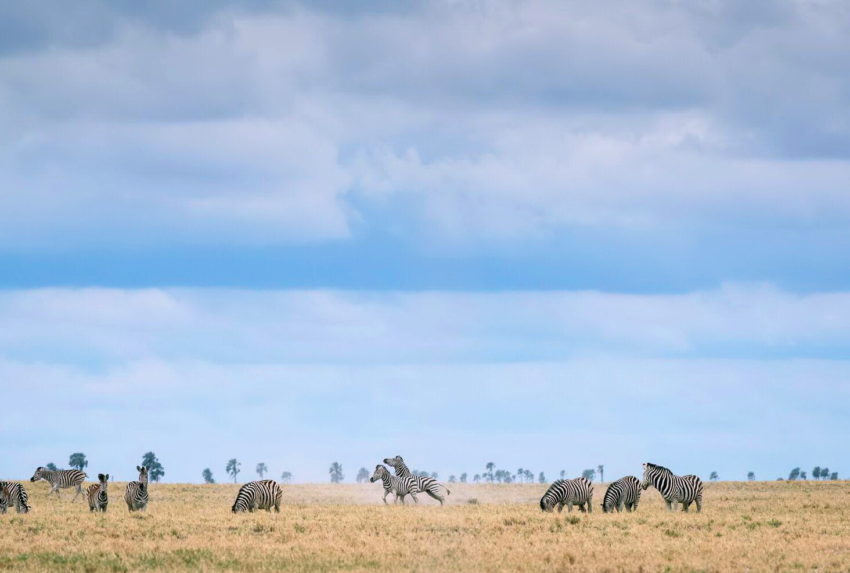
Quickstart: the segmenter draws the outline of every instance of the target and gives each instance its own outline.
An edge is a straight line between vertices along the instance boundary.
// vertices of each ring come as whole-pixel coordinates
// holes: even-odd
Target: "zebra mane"
[[[662,471],[667,472],[672,474],[673,472],[669,469],[663,466],[647,462],[647,464],[646,464],[648,468]]]

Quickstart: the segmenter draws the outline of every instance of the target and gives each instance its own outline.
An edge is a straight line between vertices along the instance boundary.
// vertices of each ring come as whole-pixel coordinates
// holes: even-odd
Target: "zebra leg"
[[[436,492],[436,488],[432,489],[427,489],[426,492],[429,496],[439,501],[441,505],[442,506],[444,502],[444,497],[440,495]]]
[[[570,501],[567,505],[568,511],[570,514],[572,511],[573,507],[573,503],[571,502]]]
[[[406,505],[404,499],[405,499],[405,495],[401,495],[400,497],[402,505]]]
[[[689,506],[691,502],[683,501],[682,504],[682,511],[684,512],[688,512],[689,510]]]
[[[696,505],[697,510],[697,514],[701,512],[702,498],[701,496],[697,496],[694,501]]]
[[[587,503],[587,513],[592,513],[592,496],[588,498]]]
[[[673,505],[671,501],[667,500],[665,500],[668,511],[673,511]]]
[[[418,504],[418,500],[415,495],[412,492],[408,495],[410,495],[416,504]],[[442,503],[441,504],[442,506]]]
[[[388,503],[386,499],[389,492],[390,491],[386,490],[385,491],[383,498],[383,502],[387,505],[388,505]]]

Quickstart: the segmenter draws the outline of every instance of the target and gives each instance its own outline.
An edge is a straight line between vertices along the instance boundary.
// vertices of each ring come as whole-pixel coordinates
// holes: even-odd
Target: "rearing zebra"
[[[78,496],[83,495],[82,490],[82,483],[88,475],[80,470],[73,469],[67,470],[49,470],[44,467],[38,467],[35,472],[30,481],[35,482],[42,479],[50,483],[51,489],[48,493],[48,495],[55,492],[59,496],[59,488],[76,487],[76,493],[74,497],[74,502]]]
[[[701,512],[703,485],[701,479],[695,475],[676,476],[668,468],[650,463],[643,463],[644,475],[642,483],[642,489],[646,489],[651,485],[655,487],[665,500],[668,510],[673,511],[673,504],[678,502],[682,503],[683,511],[687,512],[692,501],[696,504],[697,512]]]
[[[442,506],[446,497],[441,493],[444,488],[447,496],[451,493],[448,488],[431,477],[413,475],[405,463],[402,457],[397,455],[393,458],[385,458],[383,462],[394,468],[396,476],[401,477],[410,478],[414,480],[419,491],[427,494],[431,497],[439,501]]]
[[[574,504],[578,505],[581,511],[585,511],[585,504],[588,512],[592,512],[592,505],[593,487],[591,482],[582,476],[571,480],[556,480],[548,489],[540,500],[540,509],[547,512],[552,512],[556,504],[560,513],[566,504],[570,513]]]
[[[144,466],[136,466],[139,473],[139,477],[138,481],[129,482],[126,487],[124,499],[128,507],[128,511],[145,510],[148,502],[148,468]]]
[[[28,513],[30,506],[27,505],[28,497],[26,492],[22,485],[18,483],[0,481],[0,513],[5,514],[9,505],[14,505],[16,509],[17,513]]]
[[[383,502],[387,504],[386,497],[392,491],[395,495],[394,503],[401,499],[402,504],[405,505],[404,498],[408,494],[413,498],[414,502],[418,503],[415,493],[421,493],[416,482],[411,476],[397,476],[391,475],[388,469],[384,466],[379,464],[370,478],[370,482],[374,482],[380,479],[383,485],[384,491]]]
[[[636,510],[640,499],[641,489],[641,484],[637,477],[631,476],[625,476],[609,485],[603,498],[602,508],[605,513],[612,512],[616,509],[617,512],[622,511],[623,507],[629,512]]]
[[[282,495],[282,488],[273,480],[263,480],[261,481],[255,481],[244,484],[240,489],[232,508],[232,513],[237,513],[247,511],[252,512],[256,509],[264,509],[269,512],[272,506],[279,514]]]
[[[90,485],[87,489],[87,496],[90,508],[90,511],[99,511],[106,512],[108,503],[107,484],[109,478],[109,474],[98,474],[99,483]]]

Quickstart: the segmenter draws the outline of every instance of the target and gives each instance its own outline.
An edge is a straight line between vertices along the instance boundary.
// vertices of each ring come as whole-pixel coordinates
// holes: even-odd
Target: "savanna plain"
[[[26,483],[33,511],[22,516],[12,512],[0,516],[0,568],[18,570],[120,571],[151,570],[318,571],[322,570],[505,571],[779,571],[790,570],[850,571],[850,481],[826,482],[719,482],[706,484],[703,513],[669,513],[655,489],[644,492],[637,513],[604,514],[599,507],[605,487],[596,483],[593,513],[542,513],[536,505],[546,486],[537,484],[451,484],[452,492],[445,507],[422,495],[418,506],[383,506],[379,484],[324,484],[284,486],[284,505],[280,513],[231,514],[230,510],[238,485],[152,484],[149,510],[130,515],[122,499],[124,483],[110,483],[110,505],[106,514],[90,514],[86,503],[64,490],[61,498],[47,497],[47,483]]]

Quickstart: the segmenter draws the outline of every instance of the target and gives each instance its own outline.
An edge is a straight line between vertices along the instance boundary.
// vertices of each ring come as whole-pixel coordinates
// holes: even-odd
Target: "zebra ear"
[[[105,481],[108,481],[110,476],[108,475],[110,474],[105,474]]]
[[[136,467],[137,471],[141,472],[142,471],[142,467],[140,466],[138,466]]]
[[[99,481],[104,481],[104,474],[100,473],[99,472],[98,477]]]

